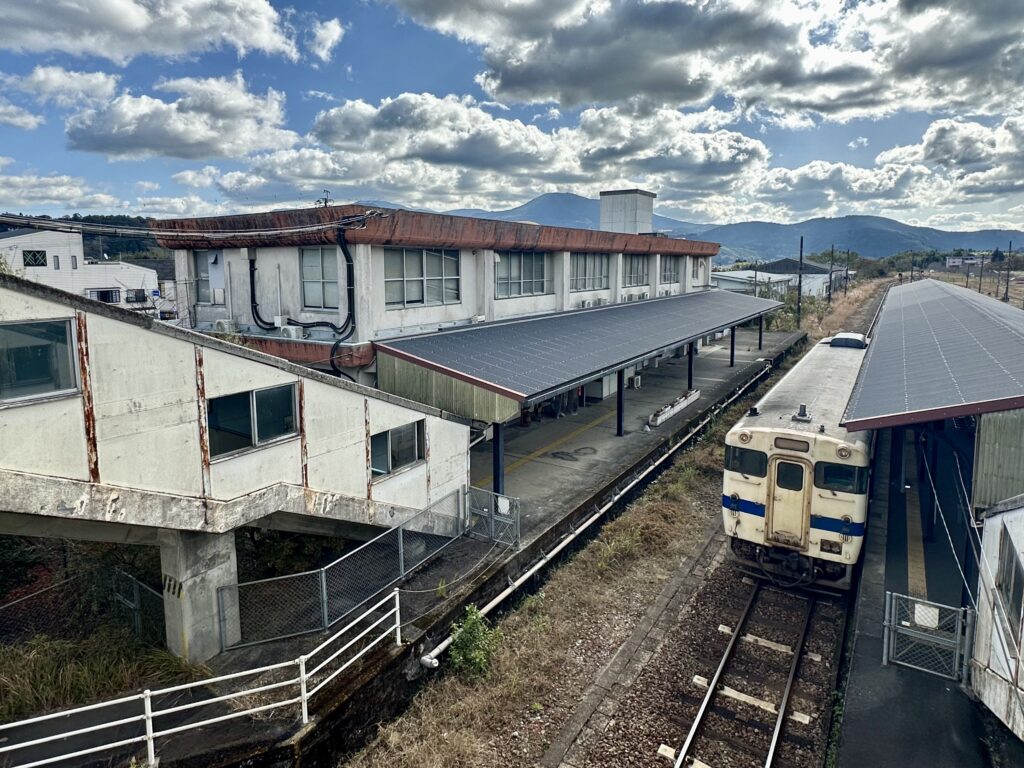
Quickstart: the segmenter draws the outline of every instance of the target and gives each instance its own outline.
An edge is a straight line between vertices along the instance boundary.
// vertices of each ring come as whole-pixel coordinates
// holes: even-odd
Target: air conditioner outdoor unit
[[[238,325],[236,321],[232,319],[219,319],[214,321],[214,331],[217,333],[233,334],[238,333]]]
[[[608,304],[610,300],[606,297],[600,297],[595,299],[594,300],[594,306],[604,306]]]
[[[630,380],[630,387],[637,390],[641,388],[641,375],[634,375]]]
[[[672,290],[668,288],[662,289],[660,296],[668,296],[672,295]]]
[[[486,315],[476,315],[471,318],[471,322],[476,324],[482,323],[486,321]]]
[[[585,299],[580,302],[580,308],[591,308],[594,304],[593,300],[589,299]]]
[[[281,329],[283,338],[296,339],[301,339],[305,338],[305,332],[303,328],[296,326],[283,326]]]
[[[625,298],[626,303],[627,302],[631,302],[635,301],[635,295],[633,294],[628,294]]]
[[[638,295],[638,300],[646,300],[650,298],[650,293],[648,292],[644,292]]]

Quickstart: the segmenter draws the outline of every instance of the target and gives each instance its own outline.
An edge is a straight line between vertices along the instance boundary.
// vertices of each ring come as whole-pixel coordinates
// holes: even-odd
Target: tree
[[[996,248],[992,253],[990,259],[991,263],[999,263],[1003,262],[1006,258],[999,248]]]

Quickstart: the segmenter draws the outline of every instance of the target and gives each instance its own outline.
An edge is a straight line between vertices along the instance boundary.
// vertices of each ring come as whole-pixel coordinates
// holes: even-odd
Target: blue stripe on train
[[[866,528],[865,524],[860,522],[853,522],[847,523],[840,519],[811,515],[811,528],[852,536],[863,536]],[[734,500],[723,494],[722,499],[722,506],[728,509],[736,509],[741,512],[761,517],[765,517],[765,505],[748,500],[742,499]]]

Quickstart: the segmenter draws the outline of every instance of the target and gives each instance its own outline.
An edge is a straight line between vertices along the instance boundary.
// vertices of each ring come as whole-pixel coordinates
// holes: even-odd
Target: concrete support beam
[[[609,303],[616,304],[622,302],[623,262],[623,255],[620,253],[610,253],[609,276]]]
[[[557,297],[557,311],[564,311],[572,308],[570,297],[571,273],[571,253],[567,251],[552,253],[553,289]]]
[[[57,519],[37,515],[0,512],[0,535],[69,539],[118,544],[149,545],[157,546],[159,529],[149,527],[87,520]]]
[[[230,591],[225,595],[223,627],[218,614],[218,587],[237,583],[237,567],[234,534],[206,534],[175,531],[161,531],[159,536],[161,565],[164,587],[164,609],[167,645],[170,651],[193,662],[204,662],[221,651],[221,630],[225,633],[225,644],[237,642],[240,633],[237,599]]]

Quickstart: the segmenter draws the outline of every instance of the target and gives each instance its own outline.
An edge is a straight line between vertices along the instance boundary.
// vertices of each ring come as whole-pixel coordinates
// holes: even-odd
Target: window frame
[[[699,259],[696,257],[690,257],[691,261],[691,280],[697,280],[699,276],[699,272],[698,263]]]
[[[660,276],[660,283],[665,284],[677,284],[680,282],[679,257],[672,255],[662,255],[660,258],[661,263]],[[670,270],[665,268],[670,266]]]
[[[89,299],[110,305],[115,304],[120,304],[122,296],[122,289],[118,288],[91,288],[87,290],[87,296]],[[110,301],[101,298],[101,294],[106,295],[113,294],[114,300]]]
[[[275,445],[300,437],[303,427],[298,401],[298,386],[296,381],[284,384],[280,384],[248,390],[233,392],[206,399],[206,413],[207,445],[211,463]],[[249,394],[249,415],[251,435],[250,445],[221,453],[213,454],[210,438],[212,431],[210,420],[210,405],[212,401],[222,398],[240,395],[245,393]],[[295,427],[294,431],[265,440],[259,440],[259,428],[256,407],[256,393],[271,390],[278,389],[290,386],[292,390],[292,406],[295,422]]]
[[[723,462],[725,470],[733,472],[748,477],[767,478],[769,459],[767,452],[741,446],[735,446],[726,444],[726,450]],[[758,454],[761,464],[757,472],[746,472],[739,468],[740,465],[735,462],[732,457],[741,457],[743,453]]]
[[[641,287],[650,285],[649,256],[642,254],[623,254],[622,259],[622,288],[629,288]]]
[[[212,291],[210,277],[210,272],[209,249],[193,251],[193,267],[195,276],[196,296],[196,304],[212,305],[213,301]],[[205,278],[200,277],[202,273],[199,267],[200,263],[200,255],[205,261]],[[202,297],[202,285],[205,285],[205,298]]]
[[[604,252],[570,252],[570,292],[581,292],[601,290],[606,290],[610,288],[610,272],[611,254]]]
[[[146,288],[128,288],[124,290],[124,303],[135,304],[144,303],[148,301],[148,293]]]
[[[803,493],[806,488],[806,467],[802,463],[785,460],[780,460],[775,463],[775,469],[773,481],[773,487],[789,491],[795,493]],[[790,474],[789,467],[794,467],[799,470],[800,483],[799,487],[783,484],[782,477],[785,468],[785,474]]]
[[[21,251],[22,259],[22,264],[24,268],[45,268],[48,264],[48,258],[46,249],[24,249]],[[28,262],[31,253],[33,259],[37,259],[41,258],[41,262],[29,264]]]
[[[868,489],[869,475],[869,468],[835,462],[819,461],[814,463],[813,482],[814,488],[835,493],[845,493],[859,495],[865,495]],[[833,487],[826,483],[824,477],[826,466],[835,466],[847,468],[854,471],[854,487],[858,490],[848,490]]]
[[[424,418],[370,435],[370,460],[367,465],[370,472],[371,482],[376,482],[399,474],[426,462],[426,419]],[[412,461],[402,464],[397,467],[393,466],[392,433],[412,425],[416,431],[415,439],[416,453],[416,458]],[[386,471],[380,470],[374,466],[372,443],[373,439],[382,436],[386,436],[386,454],[388,466]]]
[[[1000,529],[995,587],[998,594],[1000,607],[999,611],[1004,617],[1014,640],[1021,637],[1021,627],[1024,622],[1024,565],[1004,522]],[[1020,601],[1015,610],[1012,604],[1015,590],[1020,596]]]
[[[553,279],[549,265],[552,253],[544,251],[513,250],[511,251],[496,251],[494,275],[494,298],[500,300],[549,295],[554,294]],[[528,259],[530,266],[530,278],[525,278],[525,266]],[[538,279],[536,268],[538,261],[541,265],[541,273]],[[503,264],[507,264],[507,276],[502,276]],[[519,285],[518,293],[512,293],[512,285]],[[523,290],[526,283],[531,285],[531,291]],[[503,295],[501,288],[503,285],[507,288]],[[517,264],[519,269],[513,270],[513,264]],[[535,290],[539,282],[541,290]],[[516,270],[519,277],[513,276]]]
[[[390,310],[414,309],[433,306],[456,305],[462,303],[462,287],[461,248],[391,247],[383,247],[384,255],[384,291],[385,309]],[[388,277],[388,256],[395,256],[400,253],[401,277]],[[428,274],[428,254],[437,254],[440,258],[441,274]],[[409,256],[414,256],[419,253],[419,275],[408,275]],[[428,300],[428,285],[436,283],[440,285],[440,300]],[[388,288],[395,285],[401,286],[401,301],[389,301],[388,296]],[[409,301],[409,284],[419,284],[421,299]],[[448,292],[453,282],[456,294],[453,299],[448,299]],[[449,273],[449,264],[454,264],[454,274]]]
[[[72,318],[63,317],[35,319],[31,320],[7,321],[0,322],[0,329],[10,326],[44,323],[64,323],[67,329],[67,342],[68,364],[72,387],[39,394],[31,394],[18,397],[5,398],[0,394],[0,409],[8,407],[30,404],[68,397],[81,395],[81,384],[77,346],[77,337],[76,328]]]
[[[341,302],[339,261],[337,248],[332,246],[303,246],[298,248],[299,264],[299,276],[302,307],[303,311],[324,312],[332,313],[340,310]],[[320,277],[313,279],[307,279],[304,270],[304,258],[307,253],[316,251],[319,258]],[[321,301],[319,305],[309,303],[307,299],[306,284],[319,283]],[[325,278],[324,255],[327,250],[333,253],[335,276],[333,280]],[[328,305],[326,297],[326,287],[329,283],[334,285],[337,298],[337,305]]]

